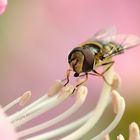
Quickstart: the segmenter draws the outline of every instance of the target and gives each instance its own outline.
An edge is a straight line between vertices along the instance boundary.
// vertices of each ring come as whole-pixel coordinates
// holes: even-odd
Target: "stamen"
[[[107,136],[104,136],[102,140],[110,140],[109,135],[105,135]]]
[[[18,137],[20,138],[28,135],[39,131],[47,128],[65,119],[78,110],[80,107],[84,102],[86,98],[87,94],[87,88],[83,86],[82,86],[80,87],[79,87],[77,91],[75,104],[69,109],[60,115],[53,119],[49,121],[45,122],[42,124],[36,126],[29,129],[24,130],[18,133]]]
[[[46,94],[44,95],[37,100],[35,101],[31,104],[26,107],[20,111],[10,116],[9,119],[12,121],[10,122],[15,122],[15,121],[20,119],[18,118],[25,118],[26,111],[27,112],[28,112],[33,108],[37,106],[41,103],[45,102],[53,98],[48,98],[48,95]],[[49,96],[54,96],[52,94],[54,94],[54,92],[52,93],[51,91],[53,91],[53,87],[49,88],[51,89],[50,92],[48,92],[52,95]],[[54,85],[55,86],[54,89],[58,83],[59,85],[60,83],[57,79]]]
[[[73,122],[66,125],[53,130],[37,136],[26,139],[27,140],[33,140],[48,139],[53,138],[57,136],[62,135],[64,133],[70,132],[71,131],[77,128],[82,124],[86,122],[91,116],[91,112],[87,115],[86,115],[83,117]]]
[[[117,140],[125,140],[123,136],[124,135],[119,134],[121,135],[117,136]]]
[[[117,114],[119,112],[120,108],[120,98],[121,98],[118,92],[114,90],[112,92],[112,104],[114,113]]]
[[[82,127],[77,130],[70,135],[66,136],[68,137],[63,138],[63,140],[77,139],[81,137],[85,134],[96,124],[103,113],[108,104],[109,104],[110,100],[110,95],[112,88],[105,83],[104,82],[103,92],[102,90],[101,96],[99,100],[95,109],[94,109],[89,113],[83,117],[69,124],[54,130],[37,136],[26,139],[27,140],[35,140],[46,139],[53,138],[57,136],[75,129],[76,128],[78,128],[81,124],[85,123]],[[113,79],[113,70],[111,67],[106,74],[105,75],[105,76],[110,84]]]
[[[98,140],[102,139],[105,135],[109,134],[117,125],[120,121],[124,113],[125,109],[125,102],[123,98],[124,97],[122,97],[116,92],[114,92],[112,96],[112,103],[114,107],[114,100],[117,107],[118,111],[117,109],[117,114],[115,118],[108,127],[104,130],[98,135],[92,139],[90,140]]]
[[[30,99],[32,94],[30,93],[32,92],[28,91],[24,93],[19,102],[20,107],[21,106],[24,106]]]
[[[138,125],[134,122],[130,124],[129,129],[129,140],[140,140],[140,133]]]
[[[29,100],[31,96],[31,92],[29,91],[26,92],[20,97],[16,99],[4,107],[3,108],[4,111],[7,111],[17,104],[19,103],[19,105],[23,105]]]
[[[108,85],[105,82],[104,85],[102,93],[100,98],[95,109],[96,115],[93,113],[91,118],[81,127],[69,135],[61,139],[63,140],[78,139],[80,138],[93,128],[98,121],[102,115],[109,102],[110,98],[110,94],[108,93],[110,93],[112,88]],[[111,67],[108,71],[108,72],[105,73],[105,77],[108,81],[109,82],[111,83],[113,79],[113,70]]]
[[[118,74],[114,72],[114,75],[112,85],[112,90],[114,90],[119,91],[121,86],[121,79],[119,75],[120,74]]]
[[[111,92],[112,91],[112,102],[114,113],[116,113],[117,114],[115,118],[111,124],[97,136],[91,139],[92,140],[98,140],[100,139],[105,140],[109,140],[109,136],[106,134],[108,134],[114,129],[121,119],[125,109],[125,104],[124,99],[120,96],[116,90],[118,89],[120,82],[118,75],[114,73],[113,69],[111,68],[104,76],[107,80],[107,81],[113,85],[112,87],[104,83],[103,91],[102,92],[96,107],[89,113],[83,117],[76,121],[64,126],[49,132],[36,136],[26,139],[27,140],[34,140],[47,139],[52,138],[64,133],[68,132],[77,128],[78,129],[69,135],[61,139],[62,140],[78,139],[80,138],[92,129],[98,121],[102,115],[105,109],[109,103],[110,102]],[[18,127],[22,125],[40,115],[56,106],[61,103],[70,96],[75,87],[71,86],[65,86],[65,88],[61,82],[62,81],[56,81],[53,85],[49,90],[48,95],[46,95],[42,97],[41,98],[17,113],[10,116],[9,118],[15,127]],[[75,103],[72,106],[72,107],[67,110],[63,113],[56,117],[46,122],[30,128],[19,132],[18,135],[19,139],[29,135],[47,128],[58,123],[59,122],[65,119],[78,110],[80,106],[84,103],[87,93],[87,88],[83,86],[80,86],[77,90],[76,99]],[[19,103],[22,105],[27,101],[29,96],[25,94],[21,99]],[[83,125],[79,128],[78,127],[81,125]],[[117,138],[121,138],[120,136]],[[122,140],[124,139],[119,139]]]
[[[28,111],[29,111],[36,106],[45,101],[49,99],[48,98],[47,94],[44,95],[37,100],[35,101],[31,104],[21,110],[20,111],[13,114],[9,116],[10,121],[13,122],[17,119],[21,117],[23,115]]]
[[[48,91],[48,96],[50,97],[55,95],[62,89],[63,85],[63,84],[60,80],[56,80],[53,84]]]
[[[56,96],[52,97],[52,99],[45,101],[42,103],[41,103],[33,108],[32,108],[24,114],[20,113],[22,114],[19,118],[19,115],[16,119],[15,117],[12,122],[15,127],[17,127],[22,125],[36,117],[40,115],[53,108],[62,102],[66,99],[67,99],[69,95],[71,95],[73,89],[75,89],[71,86],[66,86],[68,87],[63,87],[60,93],[61,94],[59,94]]]

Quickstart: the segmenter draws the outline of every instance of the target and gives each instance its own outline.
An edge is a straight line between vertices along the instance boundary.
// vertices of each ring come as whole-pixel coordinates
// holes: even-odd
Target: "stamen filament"
[[[59,92],[63,87],[63,83],[59,80],[56,80],[51,87],[50,87],[48,91],[48,95],[49,97],[53,96]]]
[[[101,96],[99,100],[95,109],[94,109],[89,113],[83,117],[79,119],[76,121],[64,126],[52,131],[36,136],[26,139],[27,140],[36,140],[47,139],[55,137],[59,135],[70,131],[78,127],[82,124],[86,122],[86,124],[83,125],[80,129],[82,128],[82,134],[81,131],[78,131],[80,133],[77,133],[77,130],[73,133],[72,132],[72,137],[70,136],[63,138],[63,140],[68,138],[69,139],[77,139],[79,138],[88,132],[96,123],[99,119],[102,114],[109,103],[110,101],[110,96],[112,95],[110,95],[112,88],[105,83],[104,82],[103,92],[102,90]],[[105,75],[105,77],[109,80],[107,81],[111,83],[113,79],[113,69],[111,68]],[[90,126],[86,127],[82,127],[86,125],[87,125],[87,124],[86,120],[87,121],[88,119],[88,125],[90,125],[91,126],[89,127]],[[89,121],[90,119],[90,123]],[[93,124],[91,125],[89,124]],[[76,136],[75,134],[76,132]]]
[[[65,119],[78,110],[80,107],[84,102],[86,98],[87,92],[87,88],[82,86],[80,87],[79,88],[76,94],[76,99],[74,105],[66,111],[60,115],[53,119],[49,121],[45,122],[44,123],[28,129],[22,131],[18,133],[18,137],[20,138],[28,135],[39,131],[47,128]]]
[[[48,98],[47,94],[41,97],[37,100],[31,104],[27,106],[21,110],[9,116],[10,121],[13,122],[17,119],[21,117],[23,115],[28,111],[29,111],[36,106],[45,101],[49,99]]]
[[[105,135],[107,136],[104,136],[102,140],[110,140],[109,135]]]
[[[73,87],[71,86],[68,87],[64,87],[62,93],[61,93],[54,97],[52,97],[52,100],[47,101],[43,101],[45,102],[38,104],[40,105],[33,107],[35,108],[31,108],[29,112],[26,112],[26,114],[24,114],[17,119],[16,117],[15,120],[13,123],[14,126],[17,127],[22,125],[36,117],[40,115],[53,108],[68,98],[68,96],[72,93]]]
[[[129,129],[129,140],[140,140],[140,133],[138,125],[134,122],[130,124]]]
[[[3,107],[3,109],[5,112],[12,108],[14,106],[19,103],[19,105],[23,105],[28,101],[31,96],[31,92],[29,91],[26,92],[21,96],[10,103]]]
[[[98,121],[102,115],[109,102],[110,98],[111,91],[112,87],[107,85],[105,82],[101,96],[99,100],[95,109],[96,115],[93,114],[95,113],[93,113],[91,118],[81,127],[69,135],[61,139],[63,140],[78,139],[85,135],[85,134],[93,128]],[[113,70],[111,67],[106,74],[105,72],[105,76],[109,83],[112,83],[113,79]],[[94,120],[93,118],[94,116]]]
[[[107,128],[100,133],[100,134],[90,140],[98,140],[102,138],[106,135],[110,133],[117,125],[120,121],[124,113],[125,109],[125,102],[123,98],[118,96],[119,95],[115,95],[116,93],[113,95],[115,96],[119,99],[116,100],[118,101],[117,106],[119,106],[119,109],[115,118]]]
[[[47,97],[50,97],[51,95],[51,97],[57,93],[59,89],[60,90],[61,89],[63,84],[62,83],[61,81],[57,80],[53,83],[53,87],[52,85],[48,91],[48,94],[46,94],[39,98],[38,100],[34,101],[34,102],[23,109],[15,114],[12,115],[8,118],[12,121],[14,121],[14,118],[16,118],[16,119],[20,117],[22,115],[23,115],[28,111],[37,106],[41,103],[49,99],[52,99]]]

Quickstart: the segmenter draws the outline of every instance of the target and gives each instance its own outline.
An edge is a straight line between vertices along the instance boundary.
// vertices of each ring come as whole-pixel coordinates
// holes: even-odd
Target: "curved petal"
[[[3,140],[17,140],[16,134],[14,129],[12,125],[12,123],[11,125],[8,119],[1,108],[0,109],[0,139]]]

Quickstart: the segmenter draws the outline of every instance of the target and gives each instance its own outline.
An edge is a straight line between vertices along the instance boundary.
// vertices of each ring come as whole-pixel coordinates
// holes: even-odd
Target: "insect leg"
[[[66,71],[66,78],[61,81],[63,81],[67,80],[65,84],[63,85],[66,86],[69,82],[70,72],[73,70],[69,69]]]
[[[101,74],[102,75],[103,75],[113,66],[114,62],[115,61],[112,61],[104,63],[103,62],[102,66],[109,65]]]
[[[88,73],[85,73],[86,78],[84,80],[75,86],[77,87],[81,85],[87,81],[88,79]],[[82,76],[83,76],[83,75],[82,74]]]
[[[94,70],[92,71],[95,73],[89,73],[89,75],[97,76],[101,76],[106,83],[110,86],[112,85],[109,83],[108,82],[104,76],[104,75],[101,74]]]
[[[104,76],[105,73],[113,66],[114,62],[115,61],[112,61],[104,63],[103,62],[102,66],[109,65],[101,74],[102,77],[105,82],[110,86],[111,86],[113,85],[109,83]]]
[[[78,84],[77,84],[72,93],[73,94],[75,92],[76,88],[83,84],[84,83],[88,80],[88,73],[86,73],[83,75],[81,76],[84,76],[85,75],[86,77],[83,81]],[[79,77],[81,77],[80,75]]]
[[[93,70],[93,71],[95,74],[92,73],[90,73],[90,75],[101,76],[107,85],[112,86],[112,84],[111,84],[106,79],[102,73],[101,74],[96,71],[96,70]],[[96,74],[96,75],[95,75]]]

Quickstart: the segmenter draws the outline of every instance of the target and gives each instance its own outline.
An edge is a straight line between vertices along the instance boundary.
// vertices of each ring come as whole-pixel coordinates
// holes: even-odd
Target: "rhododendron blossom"
[[[120,95],[120,90],[121,79],[114,69],[113,66],[104,73],[104,77],[110,85],[104,81],[103,86],[101,84],[101,93],[99,93],[99,98],[95,106],[92,108],[82,116],[78,116],[78,119],[72,120],[68,123],[65,123],[66,119],[68,119],[83,107],[85,102],[88,95],[88,89],[85,83],[79,84],[85,77],[79,76],[77,79],[76,84],[69,83],[65,85],[65,80],[56,80],[43,96],[26,106],[26,102],[28,102],[32,95],[31,91],[27,91],[22,95],[6,105],[0,108],[0,140],[47,140],[51,139],[58,140],[80,140],[84,137],[88,136],[89,132],[91,132],[96,129],[94,125],[101,127],[102,125],[100,121],[102,118],[106,121],[104,118],[104,114],[105,114],[108,106],[112,107],[111,113],[112,112],[115,118],[112,120],[109,119],[110,123],[96,134],[90,134],[90,140],[111,140],[109,135],[114,132],[112,132],[117,126],[121,120],[124,114],[126,106],[125,96]],[[62,113],[62,111],[58,114],[35,125],[31,123],[31,126],[23,127],[24,125],[37,118],[38,118],[45,113],[50,111],[56,108],[56,110],[59,105],[67,103],[71,97],[74,99],[71,106],[67,107]],[[136,122],[132,122],[129,126],[128,137],[129,135],[129,140],[140,140],[140,134],[139,127]],[[0,15],[4,14],[7,4],[7,0],[0,0]],[[116,134],[116,140],[125,140],[123,134]],[[10,109],[16,106],[22,106],[22,108],[17,111],[13,112]],[[127,46],[131,45],[135,45],[135,42],[133,38],[130,38],[131,42],[127,42]],[[61,127],[57,124],[62,122],[63,120],[64,122]],[[103,68],[104,69],[108,68],[105,65]],[[9,109],[12,112],[9,115]],[[123,128],[127,131],[128,128]],[[77,83],[80,86],[76,86]],[[83,140],[89,140],[88,138]],[[22,17],[20,12],[19,16],[20,15]],[[54,126],[55,128],[51,127]]]

